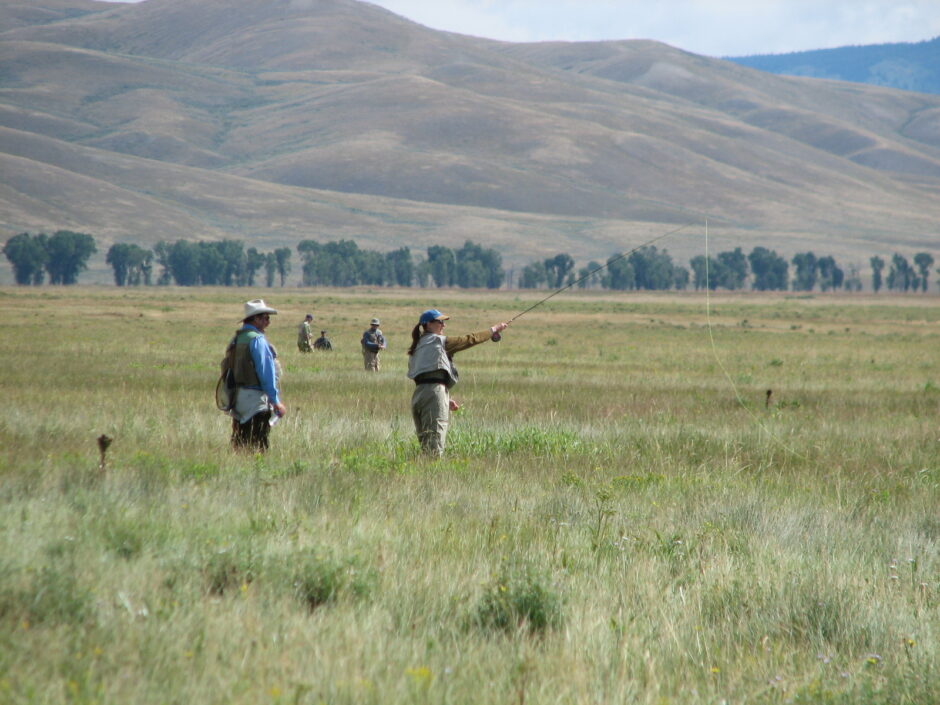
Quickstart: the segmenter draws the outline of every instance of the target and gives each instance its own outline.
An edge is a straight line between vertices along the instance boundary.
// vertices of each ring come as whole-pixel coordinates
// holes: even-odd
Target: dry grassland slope
[[[500,248],[511,262],[563,250],[595,260],[674,223],[710,218],[746,248],[760,243],[788,254],[810,246],[858,258],[892,249],[903,251],[935,245],[940,201],[940,97],[837,82],[774,76],[647,41],[513,45],[433,31],[356,0],[149,0],[135,5],[41,0],[0,9],[0,157],[5,179],[0,195],[0,228],[7,233],[64,227],[89,230],[107,241],[243,237],[262,247],[295,243],[302,238],[352,237],[374,248],[460,242],[467,237]],[[670,250],[695,255],[696,243],[674,243]]]

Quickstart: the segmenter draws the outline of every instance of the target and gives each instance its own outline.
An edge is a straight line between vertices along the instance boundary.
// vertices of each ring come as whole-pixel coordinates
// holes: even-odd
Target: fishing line
[[[710,289],[709,282],[709,266],[708,223],[706,218],[705,223],[704,245],[705,249],[705,282],[706,304],[706,325],[713,356],[720,369],[728,381],[735,395],[738,404],[750,415],[753,420],[768,436],[772,440],[782,448],[800,459],[807,460],[806,456],[794,450],[773,433],[746,403],[739,390],[737,385],[719,357],[713,333],[711,318]]]
[[[591,277],[591,276],[608,267],[612,264],[629,256],[641,249],[691,226],[695,222],[690,222],[647,241],[627,252],[611,258],[604,264],[590,271],[586,274],[540,300],[528,308],[512,317],[506,324],[510,324],[516,320],[559,294]]]

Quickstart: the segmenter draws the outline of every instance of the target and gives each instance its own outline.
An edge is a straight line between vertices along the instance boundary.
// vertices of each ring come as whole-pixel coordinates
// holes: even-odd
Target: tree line
[[[747,255],[740,247],[711,256],[698,255],[690,260],[688,269],[675,263],[667,251],[650,245],[627,254],[617,253],[608,258],[604,264],[592,261],[576,271],[574,259],[564,252],[547,259],[533,261],[522,269],[519,281],[519,288],[555,288],[576,284],[581,288],[599,288],[615,290],[683,290],[692,286],[695,290],[708,289],[742,290],[748,287],[760,291],[836,291],[861,291],[863,285],[857,267],[849,267],[847,272],[830,256],[818,256],[811,251],[796,254],[790,261],[765,247],[756,247]],[[884,286],[895,291],[927,291],[931,268],[935,260],[931,254],[922,252],[914,255],[912,265],[904,255],[895,253],[890,260],[887,274],[882,276],[886,261],[876,256],[870,259],[873,274],[872,287],[876,293]]]
[[[519,271],[518,288],[558,288],[569,285],[616,290],[712,289],[774,291],[861,291],[862,285],[858,270],[851,266],[844,270],[832,256],[818,256],[811,251],[798,253],[789,260],[764,247],[756,247],[747,255],[740,247],[708,257],[701,255],[691,258],[688,268],[674,262],[667,250],[647,245],[629,253],[614,253],[603,264],[593,260],[578,269],[572,255],[564,253],[531,262]],[[407,246],[385,253],[361,248],[352,240],[321,242],[306,239],[297,245],[303,286],[399,286],[481,288],[497,289],[512,282],[503,266],[500,253],[467,240],[460,249],[435,245],[416,255]],[[115,243],[105,255],[117,286],[181,285],[256,286],[285,286],[291,270],[292,250],[286,246],[265,253],[238,240],[194,241],[158,242],[151,250],[132,243]],[[93,236],[61,229],[52,235],[22,233],[9,238],[2,251],[12,266],[16,283],[22,285],[58,284],[74,284],[97,249]],[[912,262],[897,252],[888,261],[876,255],[870,258],[873,290],[927,292],[934,257],[928,252],[915,253]]]

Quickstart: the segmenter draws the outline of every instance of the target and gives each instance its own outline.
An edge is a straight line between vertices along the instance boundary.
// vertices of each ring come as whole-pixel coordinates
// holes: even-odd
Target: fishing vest
[[[242,329],[237,332],[234,340],[235,346],[233,370],[236,385],[259,387],[260,381],[257,375],[249,347],[251,340],[263,336],[259,331]]]
[[[445,346],[446,337],[430,333],[426,333],[419,341],[414,352],[410,357],[409,362],[408,378],[413,379],[426,373],[440,371],[444,373],[446,377],[445,385],[449,388],[458,383],[458,374],[453,362],[446,353]]]
[[[384,336],[379,328],[373,331],[370,327],[364,333],[361,342],[363,349],[373,352],[377,352],[380,347],[385,341]]]

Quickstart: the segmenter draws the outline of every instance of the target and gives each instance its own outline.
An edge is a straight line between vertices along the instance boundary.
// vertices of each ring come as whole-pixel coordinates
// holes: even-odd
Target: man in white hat
[[[266,305],[262,298],[245,302],[242,325],[228,347],[234,354],[232,366],[236,385],[236,401],[231,413],[233,417],[232,444],[234,448],[263,452],[269,448],[268,436],[272,421],[286,414],[286,408],[279,398],[279,370],[276,351],[263,334],[270,323],[270,316],[277,314],[277,310]]]
[[[378,318],[373,318],[370,323],[370,327],[365,331],[361,339],[361,343],[364,361],[364,366],[366,371],[375,372],[379,371],[379,351],[386,349],[386,341],[382,332],[379,328],[380,322]]]

